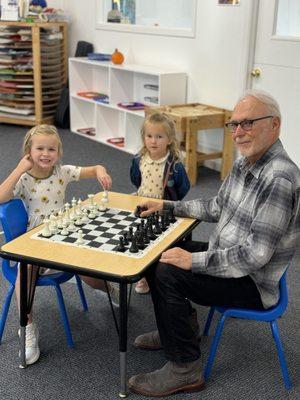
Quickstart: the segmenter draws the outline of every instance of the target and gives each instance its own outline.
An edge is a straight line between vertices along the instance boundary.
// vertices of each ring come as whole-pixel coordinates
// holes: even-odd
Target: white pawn
[[[90,219],[94,219],[96,216],[94,212],[94,205],[93,208],[91,208],[89,215],[89,217]]]
[[[44,220],[44,224],[45,224],[43,229],[41,233],[43,237],[48,237],[52,236],[52,234],[49,228],[49,223],[50,223],[49,219],[45,218]]]
[[[68,229],[69,232],[75,232],[77,229],[75,225],[74,224],[74,220],[72,219],[71,218],[70,223],[67,229]]]
[[[75,243],[79,245],[82,244],[86,243],[85,242],[85,240],[83,238],[83,232],[84,231],[80,230],[78,232],[78,237]]]
[[[81,219],[83,223],[87,223],[91,220],[88,218],[88,213],[87,209],[83,209],[83,215]]]
[[[62,225],[63,228],[61,232],[60,233],[61,235],[66,236],[70,233],[69,232],[67,229],[67,223],[64,221]]]

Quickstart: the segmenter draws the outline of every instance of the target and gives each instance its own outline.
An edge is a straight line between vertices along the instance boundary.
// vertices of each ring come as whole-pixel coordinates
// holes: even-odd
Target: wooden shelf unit
[[[225,122],[229,120],[231,116],[231,111],[203,104],[193,104],[171,105],[160,107],[147,108],[146,113],[160,112],[168,116],[174,123],[177,131],[183,133],[184,145],[186,154],[185,165],[191,184],[196,185],[198,166],[205,161],[213,159],[222,158],[221,175],[222,180],[228,175],[233,165],[234,147],[231,134],[225,126]],[[197,151],[197,137],[198,131],[211,129],[224,128],[223,141],[223,147],[222,151],[209,153],[202,153]]]
[[[145,110],[134,111],[118,106],[118,103],[127,102],[137,102],[142,103],[146,106],[160,105],[185,102],[186,94],[186,73],[157,67],[138,65],[130,65],[125,63],[121,65],[116,65],[106,61],[93,61],[83,57],[69,58],[70,94],[70,115],[72,132],[132,154],[137,153],[141,148],[140,128],[145,117]],[[104,94],[108,96],[108,104],[82,96],[82,92],[95,92]],[[92,128],[95,136],[89,136],[81,132],[84,128]],[[122,147],[111,142],[122,140]]]
[[[0,122],[32,126],[44,123],[53,123],[53,116],[56,110],[62,88],[67,80],[67,22],[32,23],[5,21],[0,21],[0,38],[7,39],[7,43],[0,42],[0,66],[8,65],[7,71],[0,70]],[[59,34],[61,38],[53,38],[53,34]],[[27,86],[26,90],[20,90],[22,86]],[[24,61],[27,57],[28,63]],[[10,38],[14,42],[9,42]]]

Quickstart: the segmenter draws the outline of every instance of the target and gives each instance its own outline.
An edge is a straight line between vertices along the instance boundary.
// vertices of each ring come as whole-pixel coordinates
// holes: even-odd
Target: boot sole
[[[169,391],[157,393],[144,391],[141,389],[134,387],[129,384],[128,387],[134,392],[138,394],[140,394],[144,396],[155,397],[163,397],[167,396],[181,392],[197,392],[203,390],[205,386],[205,382],[203,378],[200,382],[188,385],[178,388],[170,389]]]

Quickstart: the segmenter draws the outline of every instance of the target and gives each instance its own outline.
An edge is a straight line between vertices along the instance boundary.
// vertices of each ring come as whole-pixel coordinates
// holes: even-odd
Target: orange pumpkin
[[[120,52],[117,50],[119,49],[115,49],[115,51],[112,55],[111,59],[112,63],[117,64],[122,64],[124,61],[124,55]]]

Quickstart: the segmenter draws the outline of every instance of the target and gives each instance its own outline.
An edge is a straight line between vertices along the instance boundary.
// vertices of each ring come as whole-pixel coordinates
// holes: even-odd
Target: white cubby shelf
[[[109,62],[94,61],[81,57],[69,58],[70,100],[70,110],[71,132],[133,154],[137,153],[141,147],[140,129],[145,117],[144,109],[135,111],[119,107],[117,103],[128,102],[138,102],[150,107],[172,104],[182,104],[186,102],[186,87],[187,77],[186,73],[167,69],[150,66],[122,64],[116,65]],[[78,95],[78,93],[91,92],[100,93],[108,96],[108,104]],[[114,138],[124,138],[124,147],[119,147],[106,141]],[[86,128],[95,128],[94,137],[77,131]]]

